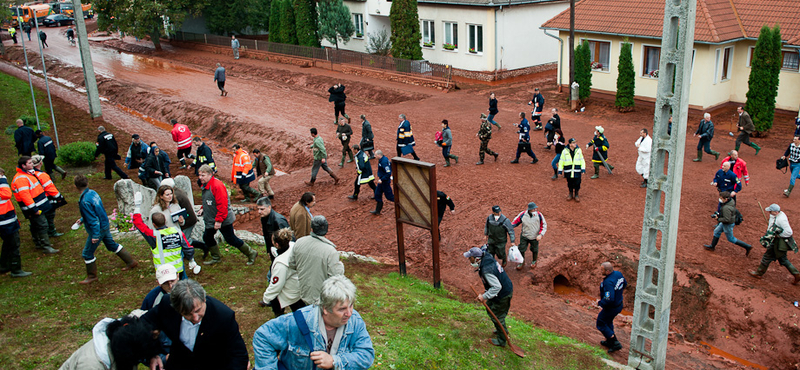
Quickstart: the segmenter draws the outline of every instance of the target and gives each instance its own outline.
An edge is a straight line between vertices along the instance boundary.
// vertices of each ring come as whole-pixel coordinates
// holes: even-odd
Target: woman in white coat
[[[636,172],[640,174],[643,178],[643,181],[639,187],[645,188],[648,186],[648,182],[650,166],[650,161],[652,145],[652,140],[648,133],[648,129],[642,129],[640,132],[640,138],[634,143],[638,150],[638,158],[636,164]]]
[[[293,233],[290,228],[285,228],[273,233],[273,240],[274,246],[271,252],[275,257],[270,270],[269,280],[269,284],[262,297],[260,304],[263,307],[270,306],[276,318],[285,312],[285,308],[290,307],[293,312],[305,306],[304,302],[301,298],[299,281],[295,270],[291,269],[288,262],[291,256],[292,250],[295,243],[292,241]]]

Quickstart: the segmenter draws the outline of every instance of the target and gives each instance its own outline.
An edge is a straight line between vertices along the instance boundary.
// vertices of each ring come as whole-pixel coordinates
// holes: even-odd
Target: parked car
[[[50,27],[51,26],[61,26],[70,25],[74,23],[74,19],[70,17],[66,16],[62,14],[53,14],[46,17],[43,21],[44,26]]]

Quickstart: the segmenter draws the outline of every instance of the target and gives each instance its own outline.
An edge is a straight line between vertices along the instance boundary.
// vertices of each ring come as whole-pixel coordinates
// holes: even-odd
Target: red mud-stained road
[[[596,345],[602,338],[594,328],[601,262],[611,259],[635,287],[645,190],[638,187],[641,179],[634,170],[637,153],[633,144],[641,127],[652,127],[652,106],[640,106],[635,113],[618,114],[608,102],[593,97],[584,113],[561,112],[564,135],[578,139],[588,160],[590,153],[585,147],[596,125],[604,126],[611,145],[609,162],[617,167],[612,177],[603,171],[600,179],[590,180],[591,164],[583,181],[580,203],[564,201],[567,193],[565,180],[550,181],[553,152],[544,150],[541,132],[532,132],[533,148],[539,158],[539,164],[510,164],[518,141],[513,125],[519,111],[531,112],[527,104],[535,85],[545,90],[546,106],[564,108],[566,95],[555,92],[555,74],[544,74],[495,86],[461,83],[461,89],[450,93],[314,68],[303,68],[248,59],[233,60],[226,48],[217,53],[171,48],[155,53],[128,39],[104,41],[107,46],[145,52],[140,54],[110,49],[93,42],[101,92],[110,101],[104,104],[104,119],[131,133],[137,132],[174,152],[167,132],[125,112],[131,109],[163,122],[175,117],[190,124],[193,131],[212,140],[223,179],[227,180],[231,158],[220,150],[238,142],[265,150],[288,175],[272,179],[276,209],[284,215],[305,190],[315,191],[319,200],[312,212],[325,215],[331,224],[330,238],[342,250],[369,255],[385,263],[397,264],[396,233],[390,203],[380,218],[368,213],[374,206],[365,189],[356,203],[344,198],[351,193],[355,170],[352,162],[338,169],[340,145],[335,137],[327,88],[337,82],[347,85],[348,105],[356,138],[360,140],[360,114],[366,114],[375,131],[377,147],[393,157],[397,115],[404,112],[411,121],[420,158],[437,164],[438,188],[449,194],[456,202],[456,215],[446,214],[442,226],[441,268],[444,284],[470,298],[469,285],[478,284],[478,278],[460,254],[470,247],[484,244],[483,223],[492,205],[500,205],[505,215],[512,218],[534,200],[547,218],[548,231],[540,246],[540,263],[535,271],[508,270],[515,286],[512,312],[546,328]],[[790,285],[790,274],[775,262],[762,280],[751,279],[746,271],[755,269],[763,251],[757,244],[766,227],[758,204],[780,203],[794,225],[800,218],[798,200],[781,196],[789,177],[774,169],[774,162],[789,144],[794,127],[790,115],[779,114],[769,138],[753,139],[764,148],[756,158],[751,147],[742,148],[741,157],[747,161],[752,181],[737,198],[746,222],[735,229],[736,236],[756,247],[748,258],[742,249],[721,239],[716,252],[706,252],[701,245],[710,242],[714,221],[708,216],[716,209],[716,189],[709,185],[719,164],[707,155],[701,163],[693,162],[696,140],[691,137],[702,115],[698,111],[690,115],[684,170],[668,358],[669,369],[795,368],[800,360],[800,311],[790,304],[800,298],[800,287]],[[501,154],[496,164],[490,156],[484,166],[475,166],[479,143],[476,137],[480,113],[487,111],[489,90],[497,93],[500,112],[496,119],[504,128],[495,131],[489,147]],[[317,126],[328,147],[329,162],[343,181],[336,187],[323,172],[314,188],[304,187],[311,166],[308,128]],[[407,227],[405,236],[409,273],[431,279],[428,232]],[[49,63],[47,72],[80,85],[83,77],[74,66],[77,49],[66,46],[66,40],[54,36],[45,54],[58,60]],[[453,154],[460,156],[460,164],[444,169],[440,150],[432,142],[442,119],[449,119],[454,137]],[[733,138],[726,135],[735,109],[732,105],[711,112],[718,128],[711,147],[722,152],[733,149]],[[617,319],[618,335],[626,349],[613,355],[613,359],[626,364],[631,318],[630,313]],[[220,97],[213,82],[213,68],[218,61],[227,68],[229,97]],[[50,83],[53,92],[86,110],[85,95]],[[11,47],[9,61],[0,64],[3,72],[24,75],[17,65],[23,54]],[[244,217],[238,227],[260,232],[260,224],[252,217]],[[626,292],[626,310],[633,311],[633,287]],[[790,261],[800,266],[798,255],[790,253]],[[554,280],[560,288],[566,295],[555,294]]]

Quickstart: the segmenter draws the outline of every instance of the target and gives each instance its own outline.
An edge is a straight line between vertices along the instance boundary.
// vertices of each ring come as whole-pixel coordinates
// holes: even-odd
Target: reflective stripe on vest
[[[156,268],[161,265],[165,264],[169,264],[173,265],[178,273],[184,271],[183,262],[181,255],[181,244],[182,234],[173,227],[153,231],[154,237],[156,241],[156,248],[151,249],[153,256],[153,261]]]
[[[32,182],[29,176],[33,176],[31,175],[20,176],[28,182],[28,186],[19,187],[13,191],[18,194],[21,191],[30,191],[34,204],[29,206],[20,203],[20,207],[23,211],[28,210],[34,207],[38,207],[42,205],[48,201],[43,189],[38,181],[35,183]],[[32,196],[38,187],[39,191],[39,194],[35,196]]]

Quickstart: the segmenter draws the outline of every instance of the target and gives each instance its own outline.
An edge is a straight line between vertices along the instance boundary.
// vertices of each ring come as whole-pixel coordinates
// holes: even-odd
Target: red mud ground
[[[626,309],[632,311],[645,191],[638,187],[641,179],[634,169],[637,153],[633,144],[641,127],[652,127],[652,106],[640,106],[634,113],[618,114],[608,102],[595,98],[584,113],[564,112],[566,95],[555,92],[555,73],[546,73],[496,86],[461,84],[461,89],[450,93],[312,68],[303,68],[248,59],[234,61],[228,54],[175,49],[165,46],[165,51],[134,56],[136,69],[108,65],[115,78],[99,78],[101,94],[111,101],[103,104],[104,119],[121,129],[172,146],[162,124],[175,116],[211,141],[224,180],[230,168],[230,156],[220,152],[235,142],[265,150],[288,175],[277,177],[271,182],[276,193],[275,208],[284,215],[304,191],[314,190],[319,201],[312,211],[327,216],[331,225],[330,237],[341,249],[367,255],[389,264],[397,264],[396,236],[390,203],[379,218],[368,213],[374,206],[365,190],[357,202],[346,201],[356,172],[352,163],[338,169],[339,145],[335,138],[331,105],[327,100],[327,87],[338,81],[347,85],[347,110],[353,118],[366,113],[375,131],[377,147],[393,157],[397,115],[404,112],[412,123],[420,158],[442,165],[443,159],[432,139],[441,119],[449,119],[454,137],[453,153],[461,157],[461,163],[449,168],[437,167],[438,187],[455,199],[456,215],[446,214],[442,227],[441,267],[444,284],[470,298],[468,285],[478,284],[477,277],[460,253],[485,241],[481,228],[491,206],[497,203],[510,218],[534,200],[548,220],[548,233],[541,243],[539,265],[535,271],[508,271],[516,287],[511,312],[546,328],[596,345],[602,338],[593,325],[598,308],[593,305],[601,277],[597,265],[611,259],[631,283],[625,299]],[[777,201],[795,224],[800,210],[796,197],[785,199],[781,194],[789,178],[774,169],[774,160],[782,154],[793,132],[791,115],[776,116],[776,125],[769,137],[755,140],[765,148],[756,158],[752,149],[743,147],[741,157],[748,162],[752,181],[737,198],[746,222],[735,229],[736,236],[757,247],[748,258],[741,249],[722,239],[716,252],[706,252],[701,245],[710,241],[717,194],[709,184],[719,163],[707,157],[702,163],[693,163],[696,140],[687,138],[668,358],[669,369],[735,369],[750,365],[758,368],[795,369],[800,361],[799,311],[790,302],[800,299],[800,291],[784,268],[774,263],[761,281],[748,277],[747,271],[756,267],[763,251],[756,242],[766,227],[757,200],[764,206]],[[544,150],[540,131],[532,135],[539,164],[512,164],[517,138],[512,125],[519,111],[530,112],[527,102],[535,85],[543,89],[548,107],[560,106],[564,133],[584,144],[590,140],[594,125],[603,125],[611,144],[610,161],[617,168],[613,177],[603,173],[597,181],[584,178],[580,203],[564,201],[567,192],[564,180],[550,181],[552,152]],[[501,158],[476,167],[478,115],[486,110],[489,90],[496,91],[501,112],[496,118],[505,128],[496,132],[490,146]],[[316,126],[327,144],[331,166],[344,180],[337,186],[322,172],[314,189],[303,186],[310,174],[309,127]],[[409,272],[428,280],[432,279],[428,232],[408,227],[405,236]],[[725,131],[735,110],[733,105],[711,112],[718,128],[712,147],[719,151],[731,150],[734,141]],[[229,68],[228,98],[219,97],[211,78],[216,61]],[[82,85],[81,70],[51,60],[47,72]],[[618,335],[626,349],[613,355],[613,359],[626,364],[631,315],[617,318]],[[51,82],[52,92],[87,110],[85,95]],[[0,64],[0,70],[20,76],[21,50],[10,47],[9,59]],[[74,53],[61,38],[53,38],[54,47],[45,53],[63,60]],[[554,280],[568,279],[572,293],[566,296],[554,293]],[[238,227],[260,232],[260,224],[249,216]],[[692,112],[688,132],[693,133],[702,114]],[[117,49],[132,49],[127,40],[107,42]],[[360,140],[360,125],[355,118],[352,124]],[[800,265],[797,254],[789,254],[793,264]]]

